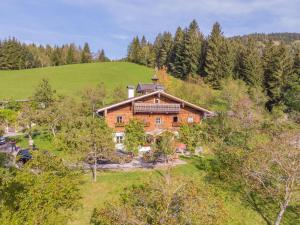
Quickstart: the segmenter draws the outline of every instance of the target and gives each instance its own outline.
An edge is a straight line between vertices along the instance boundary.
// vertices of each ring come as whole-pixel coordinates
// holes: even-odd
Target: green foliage
[[[89,45],[88,43],[85,43],[83,49],[81,53],[81,63],[90,63],[92,60],[92,56]]]
[[[169,156],[175,153],[176,148],[175,145],[175,135],[171,132],[167,131],[163,133],[156,139],[156,142],[154,146],[154,155],[157,157],[162,155],[165,159],[165,161],[168,161],[168,156]]]
[[[0,70],[7,70],[24,69],[33,68],[38,66],[39,64],[34,59],[33,55],[25,45],[23,45],[14,38],[3,41],[3,42],[0,43]]]
[[[261,58],[259,50],[256,45],[256,44],[253,39],[249,39],[246,44],[246,48],[242,53],[240,57],[241,57],[240,73],[240,78],[246,82],[249,86],[262,86],[263,78],[263,69],[261,61]]]
[[[230,77],[232,74],[232,70],[233,68],[230,62],[230,55],[229,44],[225,39],[221,30],[220,23],[214,23],[212,31],[208,40],[205,64],[206,81],[214,88],[220,88],[221,80]]]
[[[201,125],[197,124],[183,124],[180,128],[179,135],[180,141],[184,143],[189,151],[194,152],[197,147],[199,147],[199,145],[203,143],[203,134]]]
[[[26,224],[30,225],[43,224],[51,225],[60,224],[67,224],[68,219],[70,219],[72,215],[72,211],[78,208],[80,196],[78,185],[80,175],[66,167],[62,161],[62,160],[46,152],[35,152],[32,159],[20,170],[14,170],[10,172],[6,169],[1,171],[1,183],[0,194],[1,192],[0,213],[1,223],[9,225],[13,224],[17,225]]]
[[[133,119],[129,121],[129,123],[125,125],[125,139],[124,143],[127,150],[127,151],[131,151],[135,153],[136,155],[138,152],[138,148],[145,143],[145,137],[144,124],[138,120],[137,119]]]
[[[223,201],[208,187],[200,184],[190,179],[178,179],[171,177],[166,177],[141,185],[136,185],[124,190],[119,201],[111,203],[107,202],[103,208],[95,209],[90,222],[95,225],[106,224],[106,225],[119,224],[167,224],[171,225],[180,224],[204,224],[208,225],[212,224],[216,225],[220,224],[224,224],[227,218],[227,213],[224,207]]]
[[[33,100],[37,103],[44,108],[46,108],[52,104],[55,100],[56,96],[55,95],[56,91],[54,90],[50,84],[49,80],[45,78],[43,78],[36,88],[33,96]]]
[[[193,20],[186,31],[183,43],[183,56],[182,60],[183,66],[183,78],[185,78],[189,75],[193,75],[198,74],[199,68],[199,61],[200,57],[203,38],[203,35],[200,33],[198,23],[194,20]]]

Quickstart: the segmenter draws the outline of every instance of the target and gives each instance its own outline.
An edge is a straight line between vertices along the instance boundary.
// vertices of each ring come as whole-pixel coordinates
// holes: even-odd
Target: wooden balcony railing
[[[167,113],[165,114],[174,113],[179,113],[180,109],[180,104],[164,104],[140,103],[134,103],[134,113]]]
[[[172,125],[174,127],[179,127],[184,123],[180,122],[173,122]]]
[[[115,127],[124,127],[125,125],[125,123],[123,122],[116,122],[115,125]]]

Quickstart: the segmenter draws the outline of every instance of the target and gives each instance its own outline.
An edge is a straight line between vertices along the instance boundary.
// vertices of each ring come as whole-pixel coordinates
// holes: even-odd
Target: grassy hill
[[[35,86],[39,83],[42,78],[48,78],[51,84],[57,91],[60,94],[77,97],[80,91],[86,87],[95,85],[103,81],[109,90],[119,85],[123,85],[125,89],[128,84],[136,85],[139,82],[149,82],[154,70],[149,68],[130,63],[122,62],[109,62],[107,63],[102,63],[80,64],[71,65],[23,70],[7,71],[0,71],[0,99],[26,99],[33,93]]]

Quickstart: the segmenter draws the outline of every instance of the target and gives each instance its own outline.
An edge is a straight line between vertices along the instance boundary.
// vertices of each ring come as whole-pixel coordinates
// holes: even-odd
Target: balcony
[[[115,127],[124,127],[125,125],[125,123],[123,122],[116,122],[115,125]]]
[[[179,127],[184,123],[180,122],[173,122],[172,125],[174,127]]]
[[[171,114],[175,114],[179,113],[180,109],[180,104],[161,104],[143,103],[134,103],[134,113],[156,113]]]

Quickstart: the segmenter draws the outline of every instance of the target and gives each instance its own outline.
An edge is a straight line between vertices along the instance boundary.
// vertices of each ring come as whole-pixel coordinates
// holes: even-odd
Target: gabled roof
[[[116,107],[124,105],[132,102],[146,98],[154,95],[159,94],[175,101],[183,103],[187,106],[191,107],[192,108],[208,114],[212,114],[214,113],[208,110],[191,103],[179,98],[167,93],[162,90],[157,90],[159,91],[156,91],[143,95],[128,99],[112,105],[99,109],[96,112],[98,113],[103,112],[106,110],[112,109]]]
[[[164,90],[164,86],[160,84],[148,83],[150,84],[143,84],[139,83],[136,89],[138,94],[139,93],[146,91],[151,91]]]

